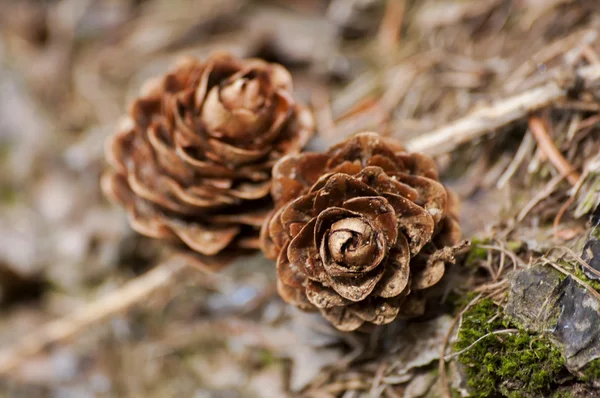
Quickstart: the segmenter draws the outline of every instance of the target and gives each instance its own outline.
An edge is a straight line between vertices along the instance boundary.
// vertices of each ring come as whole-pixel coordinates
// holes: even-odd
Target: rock
[[[582,259],[588,263],[592,267],[600,273],[600,240],[594,237],[593,237],[585,243],[583,251]],[[587,277],[594,280],[600,280],[600,276],[585,268],[584,267],[584,271]]]
[[[594,211],[591,220],[593,226],[590,231],[586,242],[585,242],[582,254],[582,259],[593,268],[600,273],[600,207]],[[600,275],[586,268],[582,268],[584,272],[589,279],[596,280],[600,280]]]
[[[553,319],[555,320],[557,316],[556,312],[561,310],[555,304],[560,297],[561,279],[561,274],[550,267],[541,265],[529,268],[519,273],[513,278],[508,302],[504,311],[510,316],[516,319],[517,323],[526,329],[535,331],[544,330]]]
[[[563,345],[567,367],[571,370],[580,370],[592,360],[600,357],[600,301],[569,276],[564,282],[564,286],[557,304],[562,311],[559,317],[555,328],[552,333],[552,338]]]
[[[577,383],[569,386],[559,388],[552,396],[556,398],[564,397],[575,398],[600,398],[600,391],[592,389],[588,386],[581,383]]]
[[[509,294],[509,301],[505,309],[506,314],[512,317],[525,328],[545,335],[560,349],[566,360],[566,366],[573,374],[582,375],[585,367],[594,359],[600,358],[600,300],[584,287],[568,275],[565,279],[559,272],[548,266],[539,264],[522,271],[514,277]]]

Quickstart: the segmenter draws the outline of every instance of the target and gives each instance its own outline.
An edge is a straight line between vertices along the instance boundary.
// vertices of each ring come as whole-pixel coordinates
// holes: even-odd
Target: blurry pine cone
[[[345,331],[355,330],[365,324],[387,324],[399,316],[422,316],[425,304],[425,291],[438,283],[445,273],[445,263],[454,261],[453,255],[461,234],[457,219],[456,202],[438,181],[437,167],[432,159],[422,154],[406,152],[401,146],[374,133],[364,133],[352,137],[323,154],[309,153],[285,157],[276,164],[273,170],[272,194],[276,202],[276,209],[261,231],[261,245],[269,258],[277,258],[278,290],[284,300],[304,310],[317,310],[338,329]]]
[[[148,82],[130,108],[128,116],[107,143],[106,157],[112,168],[103,176],[102,187],[107,196],[127,209],[132,227],[143,235],[184,243],[196,252],[213,256],[227,248],[258,248],[258,230],[273,204],[269,197],[271,170],[274,163],[286,154],[298,153],[313,135],[313,119],[307,108],[295,102],[291,96],[292,86],[290,73],[281,66],[256,59],[241,60],[226,54],[215,54],[204,62],[192,58],[186,59],[165,76]]]

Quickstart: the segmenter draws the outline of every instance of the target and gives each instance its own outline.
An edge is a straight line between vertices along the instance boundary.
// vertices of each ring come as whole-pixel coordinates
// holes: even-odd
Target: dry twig
[[[566,98],[568,88],[556,81],[551,81],[527,91],[510,97],[491,105],[474,111],[468,115],[436,130],[428,134],[424,134],[412,140],[408,141],[406,147],[412,151],[420,151],[435,155],[451,151],[459,145],[494,131],[515,121],[558,100]],[[596,83],[600,78],[600,65],[590,65],[578,69],[574,75],[583,79],[585,85]]]
[[[180,272],[187,268],[187,262],[180,258],[164,262],[145,274],[128,282],[122,287],[62,318],[51,321],[12,345],[0,350],[0,375],[6,374],[24,362],[27,358],[38,354],[51,345],[64,341],[89,327],[109,317],[125,310],[136,303],[141,301],[154,291],[169,286]]]
[[[557,214],[553,222],[553,229],[555,237],[559,237],[559,226],[562,218],[564,214],[568,208],[575,200],[589,172],[586,170],[583,175],[579,176],[579,178],[574,188],[573,192],[567,201],[562,205]]]

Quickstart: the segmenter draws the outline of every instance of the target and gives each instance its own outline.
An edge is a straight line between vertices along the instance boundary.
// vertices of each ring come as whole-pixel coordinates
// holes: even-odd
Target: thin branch
[[[410,151],[423,152],[436,155],[451,151],[459,145],[494,131],[524,117],[531,112],[542,108],[557,100],[565,97],[566,91],[555,82],[550,82],[542,86],[535,88],[523,93],[498,102],[490,106],[479,109],[460,119],[428,134],[422,135],[408,142],[406,146]]]
[[[568,88],[556,81],[551,81],[544,84],[472,112],[468,115],[430,133],[421,135],[407,142],[406,147],[411,151],[428,153],[434,155],[445,153],[453,150],[459,145],[492,132],[526,116],[532,112],[541,109],[558,100],[566,99]],[[600,78],[600,65],[591,65],[579,68],[574,75],[582,79],[586,86],[596,83]]]
[[[15,343],[0,350],[0,375],[6,374],[23,363],[28,358],[40,353],[52,345],[64,341],[89,327],[117,313],[124,311],[136,303],[143,301],[149,295],[160,288],[169,286],[180,272],[187,268],[188,263],[181,258],[177,258],[158,265],[148,272],[128,282],[124,286],[89,304],[61,318],[51,321]]]
[[[334,137],[336,132],[335,125],[333,119],[328,90],[323,87],[317,89],[313,92],[311,100],[318,128],[321,133],[329,138]]]

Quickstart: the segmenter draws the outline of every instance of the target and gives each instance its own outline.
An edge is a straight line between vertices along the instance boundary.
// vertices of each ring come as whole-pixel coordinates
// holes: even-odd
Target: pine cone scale
[[[235,225],[226,227],[198,226],[198,224],[192,224],[179,221],[172,221],[171,219],[163,218],[163,223],[171,228],[175,235],[180,239],[188,246],[194,250],[207,255],[213,255],[218,253],[230,244],[240,231],[240,227]]]
[[[385,269],[384,267],[376,267],[375,269],[358,275],[349,277],[341,276],[334,276],[328,275],[328,281],[333,290],[334,290],[342,297],[348,300],[356,302],[363,300],[373,292],[378,282],[382,279]]]
[[[369,223],[375,231],[381,231],[385,238],[386,246],[390,248],[395,245],[398,235],[398,223],[396,209],[382,196],[363,197],[353,198],[344,202],[342,206],[346,209],[361,215],[363,218],[367,219]]]
[[[435,224],[433,217],[424,209],[406,198],[396,194],[384,193],[382,196],[386,198],[396,211],[399,230],[405,233],[409,243],[410,251],[412,256],[416,255],[427,242],[434,232]]]
[[[315,244],[319,249],[319,255],[329,276],[337,276],[348,277],[370,271],[376,267],[386,255],[387,247],[384,236],[376,231],[370,224],[357,213],[334,207],[323,211],[317,218],[317,224],[315,228]],[[334,217],[333,221],[339,219],[339,221],[319,224],[321,218],[327,218]]]
[[[398,240],[396,244],[396,248],[390,253],[385,266],[385,272],[375,291],[373,292],[375,296],[386,298],[390,298],[398,296],[405,290],[408,285],[410,277],[410,253],[408,243],[403,234],[399,234]]]
[[[336,307],[349,305],[353,302],[345,298],[340,295],[332,289],[321,284],[317,284],[309,280],[306,285],[306,295],[309,301],[316,307],[322,309],[326,309]]]
[[[385,301],[374,299],[358,304],[354,304],[347,309],[355,316],[366,322],[381,325],[391,322],[396,318],[399,312],[399,307],[396,305],[388,305]]]
[[[349,309],[346,307],[333,307],[321,311],[322,316],[327,320],[339,330],[341,331],[348,332],[355,330],[362,326],[365,321],[356,315]]]

